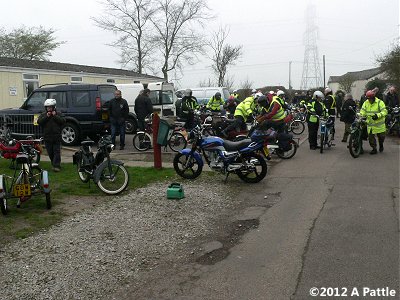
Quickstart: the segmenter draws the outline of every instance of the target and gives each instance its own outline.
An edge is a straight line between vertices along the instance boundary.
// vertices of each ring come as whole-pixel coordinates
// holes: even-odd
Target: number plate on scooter
[[[14,196],[18,197],[25,196],[30,196],[31,194],[31,189],[30,184],[15,184],[13,190],[13,192]]]
[[[269,153],[269,150],[267,146],[264,146],[263,149],[263,151],[266,157],[268,157]]]

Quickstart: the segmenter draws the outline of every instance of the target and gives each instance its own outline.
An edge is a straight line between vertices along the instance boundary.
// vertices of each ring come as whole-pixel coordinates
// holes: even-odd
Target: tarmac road
[[[349,299],[355,287],[362,298],[364,288],[374,289],[387,287],[395,290],[395,297],[373,297],[377,299],[399,299],[399,139],[389,137],[385,143],[385,151],[373,156],[368,154],[370,147],[364,142],[365,154],[356,159],[351,157],[346,144],[340,142],[344,124],[337,122],[336,145],[322,154],[309,149],[307,140],[293,159],[281,161],[271,168],[264,181],[256,185],[246,185],[237,197],[246,199],[259,221],[259,226],[243,236],[240,243],[230,249],[228,257],[216,263],[194,268],[197,272],[186,274],[182,273],[170,278],[154,282],[153,289],[147,296],[154,299]],[[343,297],[312,297],[309,290],[314,287],[313,293],[321,293],[326,288],[334,288],[329,292],[337,292]],[[146,295],[137,290],[134,299],[145,299]],[[273,204],[263,206],[262,202],[274,198]]]

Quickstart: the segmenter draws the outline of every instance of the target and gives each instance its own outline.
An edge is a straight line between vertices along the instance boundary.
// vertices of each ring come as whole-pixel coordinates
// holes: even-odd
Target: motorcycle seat
[[[228,151],[236,151],[246,147],[253,142],[252,141],[251,139],[245,139],[240,141],[235,142],[226,140],[224,140],[224,148]]]

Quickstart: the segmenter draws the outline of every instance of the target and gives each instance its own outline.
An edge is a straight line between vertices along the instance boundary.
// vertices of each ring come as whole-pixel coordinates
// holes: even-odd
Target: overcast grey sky
[[[208,0],[208,4],[216,18],[208,23],[205,31],[210,33],[221,25],[230,25],[229,44],[242,44],[244,54],[236,66],[231,67],[228,72],[234,78],[236,87],[240,88],[240,83],[247,79],[254,83],[255,87],[270,85],[283,85],[288,87],[288,63],[292,60],[292,87],[299,88],[301,82],[304,54],[303,35],[305,31],[305,10],[310,2],[317,6],[317,24],[319,28],[318,50],[322,61],[322,55],[326,54],[326,80],[332,75],[341,75],[349,71],[356,71],[374,67],[376,56],[386,51],[399,35],[400,13],[399,0],[278,0],[248,0],[244,1],[230,0]],[[56,35],[58,39],[68,42],[53,52],[52,61],[89,65],[120,68],[117,62],[119,56],[114,48],[104,45],[116,39],[113,35],[96,27],[90,17],[99,15],[103,10],[96,0],[20,0],[8,1],[2,0],[0,6],[0,26],[9,29],[20,25],[52,27],[57,30]],[[185,68],[184,74],[177,76],[177,87],[193,87],[198,85],[200,81],[213,76],[209,67],[211,63],[205,58],[195,65]]]

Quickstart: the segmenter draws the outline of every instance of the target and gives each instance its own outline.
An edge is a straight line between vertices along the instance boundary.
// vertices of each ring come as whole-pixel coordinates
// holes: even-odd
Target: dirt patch
[[[67,216],[69,216],[87,209],[95,207],[107,201],[109,197],[91,196],[69,196],[71,197],[66,197],[59,201],[59,203],[55,206],[53,210],[61,213]]]

